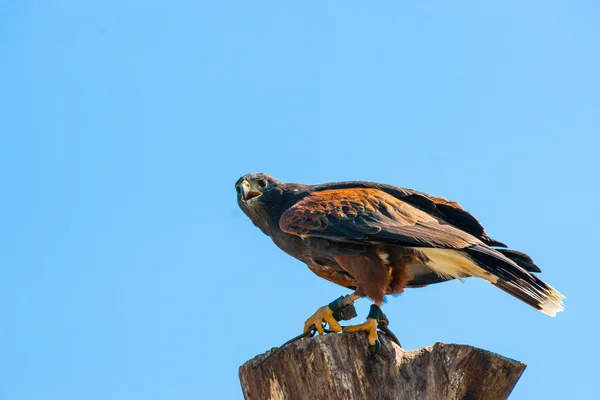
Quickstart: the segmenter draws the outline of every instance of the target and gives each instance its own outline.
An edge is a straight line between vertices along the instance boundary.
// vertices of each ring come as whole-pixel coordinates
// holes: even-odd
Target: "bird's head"
[[[242,209],[250,209],[259,206],[263,206],[269,203],[270,200],[273,200],[281,196],[283,183],[277,180],[269,175],[261,173],[253,173],[242,176],[236,183],[235,187],[238,199],[238,203]]]

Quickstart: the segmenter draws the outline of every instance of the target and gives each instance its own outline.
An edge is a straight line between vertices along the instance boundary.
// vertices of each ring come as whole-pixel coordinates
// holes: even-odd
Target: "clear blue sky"
[[[415,2],[329,2],[201,1],[76,1],[4,0],[0,6],[0,131],[1,231],[0,276],[0,400],[241,399],[236,370],[243,362],[301,332],[303,321],[319,307],[348,291],[315,277],[305,266],[278,250],[238,209],[233,185],[241,174],[262,170],[288,182],[316,183],[340,180],[374,180],[412,188],[458,200],[483,222],[491,236],[529,253],[544,271],[542,278],[567,295],[567,310],[553,320],[481,281],[452,282],[409,291],[383,308],[406,348],[412,349],[442,341],[476,345],[528,363],[528,368],[513,393],[513,399],[590,399],[598,390],[598,262],[600,107],[600,8],[597,1]],[[362,321],[370,303],[365,300],[358,306]]]

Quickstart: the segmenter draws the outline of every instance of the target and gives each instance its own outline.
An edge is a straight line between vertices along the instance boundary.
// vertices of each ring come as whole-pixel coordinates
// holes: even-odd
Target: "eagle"
[[[417,288],[454,279],[473,277],[480,278],[551,317],[564,310],[563,295],[533,274],[541,271],[526,253],[508,249],[506,245],[491,238],[476,218],[454,201],[405,188],[372,182],[352,181],[312,185],[285,183],[265,173],[252,173],[240,177],[235,185],[238,204],[251,221],[283,251],[304,263],[318,276],[354,291],[320,308],[305,322],[304,332],[315,329],[322,335],[325,327],[334,332],[342,331],[340,320],[355,316],[353,304],[358,298],[369,297],[373,302],[365,323],[344,327],[347,332],[367,331],[370,349],[379,350],[378,325],[388,320],[380,308],[386,296],[400,294],[407,288]]]

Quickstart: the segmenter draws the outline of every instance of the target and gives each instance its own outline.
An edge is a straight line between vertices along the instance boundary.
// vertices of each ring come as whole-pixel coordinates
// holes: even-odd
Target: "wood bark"
[[[441,343],[408,352],[380,334],[382,345],[377,355],[371,355],[368,350],[366,333],[332,334],[297,341],[288,346],[284,350],[270,358],[257,368],[253,367],[271,352],[257,356],[240,367],[239,375],[245,400],[346,399],[393,400],[423,399],[451,399],[498,400],[507,398],[526,367],[523,363],[472,346]]]

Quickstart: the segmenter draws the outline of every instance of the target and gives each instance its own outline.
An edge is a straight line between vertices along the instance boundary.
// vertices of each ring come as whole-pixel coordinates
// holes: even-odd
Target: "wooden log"
[[[441,343],[407,352],[380,333],[382,345],[376,356],[368,352],[366,334],[362,332],[353,334],[331,334],[297,341],[255,368],[270,352],[257,356],[240,367],[239,375],[245,400],[304,400],[367,399],[371,400],[448,399],[497,400],[507,398],[526,367],[523,363],[472,346]]]

